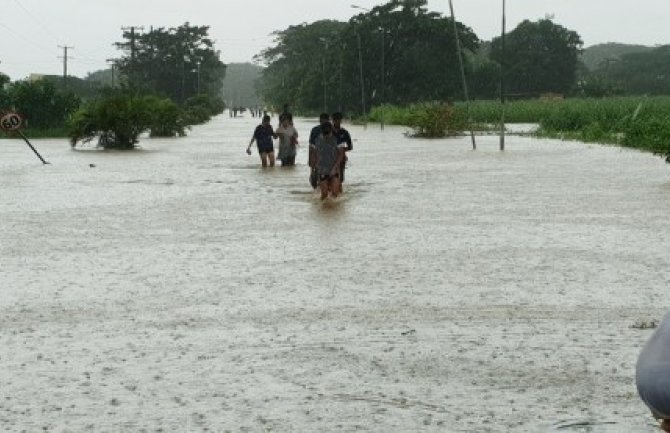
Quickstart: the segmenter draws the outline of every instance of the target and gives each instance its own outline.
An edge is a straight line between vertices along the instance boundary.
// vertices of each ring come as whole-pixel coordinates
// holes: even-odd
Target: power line
[[[27,42],[40,49],[46,52],[47,52],[51,53],[51,49],[49,49],[42,45],[30,39],[23,36],[14,30],[3,23],[0,23],[0,27],[2,27],[9,31],[11,36],[22,42]]]
[[[18,0],[13,1],[28,15],[37,23],[40,30],[44,31],[49,34],[49,36],[55,39],[61,39],[54,34],[44,22],[39,19],[29,10]]]

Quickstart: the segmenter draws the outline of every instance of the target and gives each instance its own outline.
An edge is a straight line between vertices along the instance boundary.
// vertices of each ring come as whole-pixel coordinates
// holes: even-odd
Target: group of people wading
[[[309,182],[313,189],[320,188],[322,201],[329,196],[338,197],[343,191],[342,186],[347,158],[346,152],[353,150],[352,140],[348,131],[341,126],[343,115],[337,111],[331,116],[325,112],[320,115],[319,124],[311,130],[309,138],[309,149],[308,164],[310,168]],[[298,142],[298,133],[293,124],[293,118],[286,108],[279,118],[279,125],[273,131],[270,115],[265,115],[262,119],[262,123],[256,127],[247,149],[247,154],[251,154],[251,147],[255,141],[261,161],[263,167],[273,167],[275,163],[274,139],[279,139],[277,157],[281,162],[282,166],[295,166]]]

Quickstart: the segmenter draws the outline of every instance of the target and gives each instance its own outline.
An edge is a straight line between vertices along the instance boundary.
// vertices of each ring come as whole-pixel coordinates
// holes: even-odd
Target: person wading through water
[[[328,113],[320,113],[319,120],[320,124],[312,128],[309,138],[309,149],[308,164],[310,168],[310,175],[309,179],[311,187],[315,190],[319,184],[316,169],[316,158],[315,147],[316,139],[321,133],[321,128],[324,123],[328,123],[330,118]]]
[[[246,150],[247,154],[251,156],[251,147],[254,141],[256,141],[258,150],[261,160],[262,167],[268,167],[266,166],[274,167],[275,163],[275,159],[273,143],[273,139],[277,137],[270,124],[270,116],[266,115],[262,119],[262,123],[256,127],[250,142]]]
[[[337,144],[337,138],[334,136],[332,124],[326,121],[321,127],[321,133],[315,140],[315,150],[316,158],[315,165],[321,192],[322,201],[330,195],[334,198],[338,196],[340,191],[339,178],[339,169],[344,158],[346,144]]]
[[[292,117],[290,113],[284,114],[280,117],[280,124],[274,133],[279,137],[279,148],[277,158],[282,162],[282,166],[291,166],[295,165],[295,161],[297,150],[297,142],[298,134],[292,123]]]
[[[333,132],[337,139],[338,144],[346,144],[345,152],[353,150],[351,135],[347,130],[341,127],[341,123],[343,116],[341,112],[337,112],[332,114],[333,128]],[[339,168],[339,177],[340,195],[343,191],[342,185],[345,179],[345,166],[348,159],[346,152],[343,159]]]

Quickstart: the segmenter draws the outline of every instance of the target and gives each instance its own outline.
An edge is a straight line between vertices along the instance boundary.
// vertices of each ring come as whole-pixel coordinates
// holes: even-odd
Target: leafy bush
[[[643,148],[652,152],[670,157],[670,116],[649,115],[641,116],[628,122],[625,127],[624,132],[623,144],[630,147]]]
[[[180,108],[172,101],[168,99],[162,99],[155,97],[149,97],[152,99],[148,102],[153,106],[151,112],[152,116],[150,136],[155,137],[164,137],[185,136],[186,123],[184,111]]]
[[[467,126],[467,122],[462,113],[454,110],[453,106],[442,103],[435,103],[433,104],[424,104],[417,106],[412,106],[408,126],[412,127],[416,136],[433,138],[434,137],[442,137],[461,133]]]
[[[383,119],[385,123],[397,125],[402,125],[411,127],[414,131],[415,136],[434,138],[461,133],[467,127],[467,123],[465,113],[454,109],[452,105],[446,103],[437,102],[431,103],[413,104],[407,107],[401,107],[389,105],[374,107],[369,116],[370,120],[379,122]]]
[[[139,134],[151,130],[166,135],[184,134],[184,125],[179,119],[179,110],[175,103],[168,99],[161,99],[155,96],[141,95],[125,89],[117,90],[108,89],[100,99],[89,102],[74,114],[69,125],[69,136],[73,147],[79,141],[87,142],[97,137],[101,138],[98,144],[105,148],[132,149],[138,141]]]

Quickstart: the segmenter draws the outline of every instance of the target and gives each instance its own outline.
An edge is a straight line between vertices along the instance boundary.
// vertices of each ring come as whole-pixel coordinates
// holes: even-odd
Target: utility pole
[[[381,105],[381,119],[380,126],[381,130],[384,130],[385,114],[385,106],[384,108],[385,100],[385,45],[385,28],[383,25],[381,28],[381,91],[381,99],[380,97]]]
[[[357,39],[359,59],[359,73],[360,77],[361,97],[361,104],[362,114],[365,118],[366,113],[365,106],[365,92],[364,85],[363,64],[360,33],[356,32]]]
[[[473,150],[476,150],[476,143],[472,124],[470,106],[470,101],[463,60],[461,44],[454,12],[452,0],[449,0],[449,5],[453,27],[454,36],[456,43],[458,58],[463,90],[466,103],[466,107],[468,121],[470,128],[471,139]]]
[[[506,1],[502,0],[502,22],[501,45],[501,62],[500,85],[501,114],[500,147],[501,152],[505,149],[505,82],[504,78],[505,70],[505,43],[506,21]]]
[[[328,113],[327,92],[326,68],[326,55],[322,53],[322,74],[323,96],[323,113]],[[328,40],[324,37],[319,38],[320,42],[324,44],[325,48],[325,53],[329,52],[328,51],[329,45]]]
[[[130,72],[129,77],[130,79],[134,75],[135,69],[136,44],[136,30],[144,30],[144,26],[129,26],[120,28],[124,31],[129,31],[130,35],[130,58],[131,56],[129,67]]]
[[[196,87],[197,95],[200,95],[200,87],[201,67],[201,62],[199,61],[198,60],[196,64],[197,68],[197,76]]]
[[[134,63],[135,57],[135,47],[136,35],[135,30],[144,30],[144,26],[129,26],[120,28],[124,31],[129,31],[130,33],[130,47],[131,61],[133,61]]]
[[[116,59],[107,59],[105,60],[109,63],[111,63],[111,87],[114,88],[115,86],[115,75],[116,63]]]
[[[66,46],[63,46],[59,45],[58,47],[63,49],[64,50],[63,59],[63,82],[64,88],[67,88],[67,74],[68,54],[68,49],[74,49],[74,47],[65,45]]]

